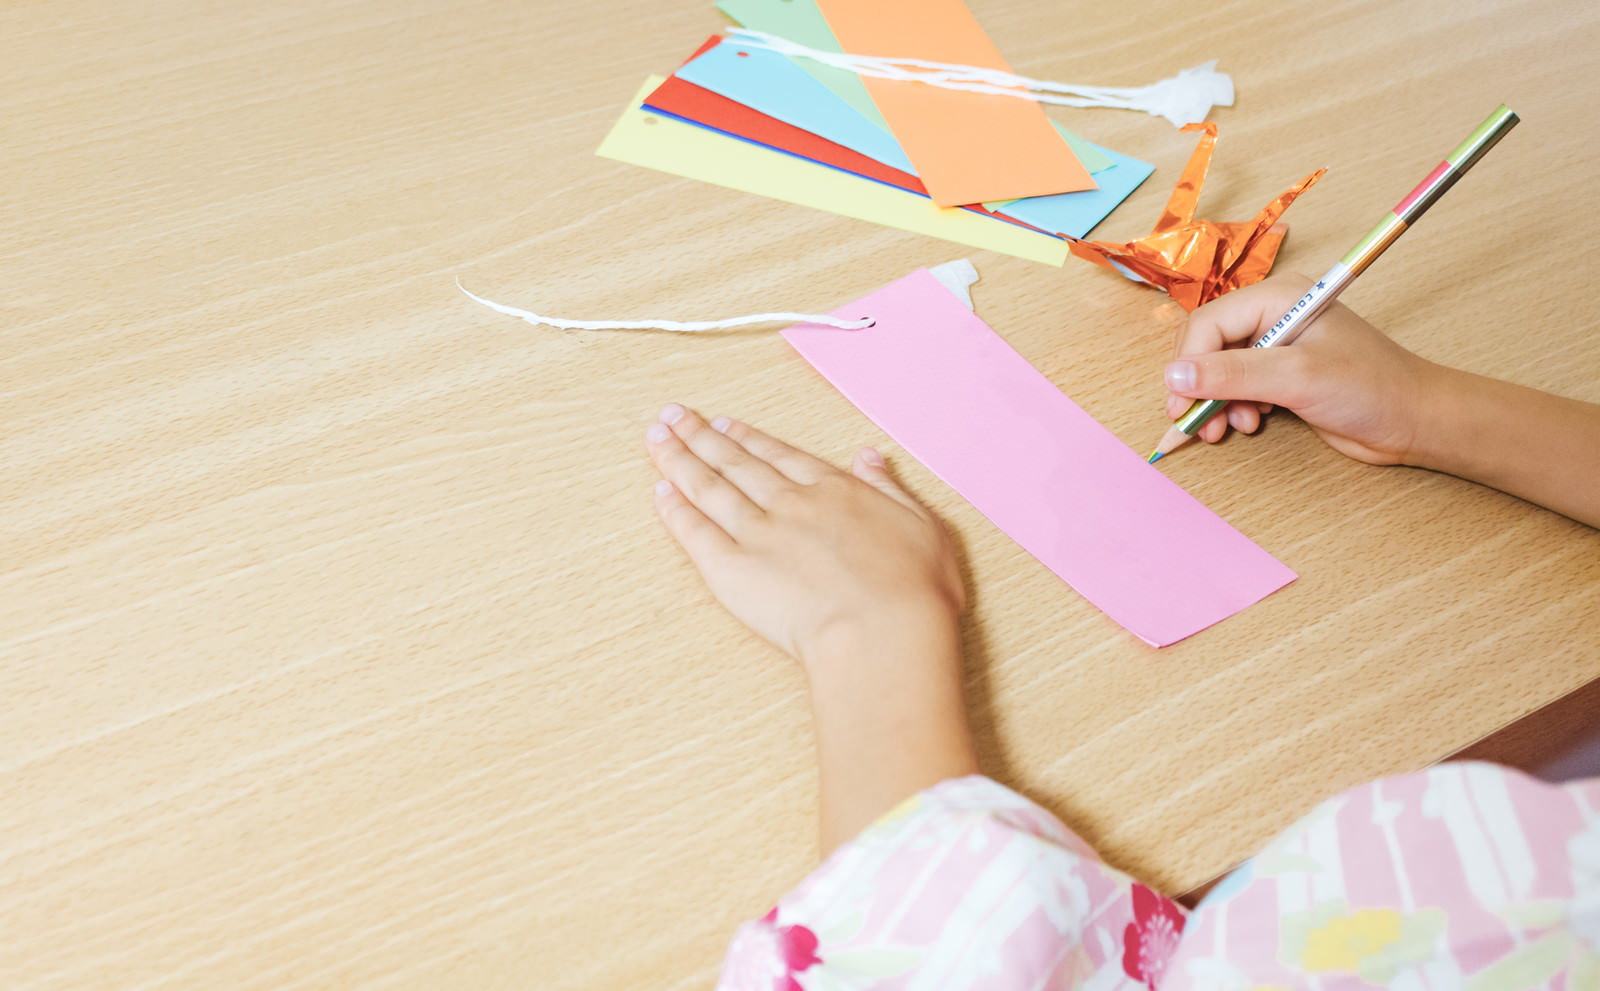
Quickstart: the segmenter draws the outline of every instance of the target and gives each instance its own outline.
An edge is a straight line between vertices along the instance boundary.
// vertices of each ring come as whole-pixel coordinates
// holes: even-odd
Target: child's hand
[[[1256,350],[1248,346],[1270,328],[1311,286],[1309,280],[1299,276],[1278,276],[1223,296],[1195,310],[1177,338],[1177,359],[1167,366],[1164,379],[1171,393],[1166,412],[1176,420],[1195,398],[1235,399],[1196,434],[1211,444],[1223,438],[1228,426],[1252,434],[1273,405],[1291,409],[1337,451],[1370,464],[1407,463],[1418,439],[1416,435],[1430,388],[1427,381],[1437,367],[1400,347],[1341,303],[1329,307],[1292,346]]]
[[[951,543],[940,522],[890,479],[876,450],[859,451],[848,474],[743,424],[720,417],[711,424],[677,404],[670,404],[646,435],[650,456],[664,477],[657,485],[656,507],[670,533],[683,547],[718,600],[756,632],[803,663],[842,638],[855,638],[851,646],[882,636],[902,640],[919,627],[951,627],[964,604],[964,593]]]
[[[802,662],[810,681],[818,753],[823,851],[830,851],[910,795],[943,779],[975,773],[977,766],[963,704],[959,622],[965,596],[951,543],[940,522],[895,484],[872,449],[859,451],[848,474],[740,423],[718,418],[712,426],[678,404],[670,404],[646,434],[650,456],[665,478],[657,484],[656,509],[720,602],[751,628]]]

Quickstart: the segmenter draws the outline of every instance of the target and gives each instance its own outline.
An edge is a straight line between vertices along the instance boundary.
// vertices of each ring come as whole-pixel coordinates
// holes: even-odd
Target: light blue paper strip
[[[786,57],[767,49],[743,48],[725,41],[689,62],[675,73],[679,78],[912,175],[916,172],[892,135],[857,112],[848,102]],[[1098,189],[1022,199],[988,206],[1047,231],[1082,238],[1153,172],[1151,165],[1085,141],[1111,161],[1112,166],[1093,174]]]
[[[718,0],[717,7],[742,26],[794,41],[822,51],[841,52],[840,46],[814,0]],[[819,81],[880,130],[888,132],[889,128],[860,79],[855,73],[808,59],[798,59],[795,64]],[[1093,174],[1111,167],[1113,163],[1080,137],[1052,121],[1052,125],[1066,140],[1087,171]]]
[[[1003,204],[985,204],[990,208],[1049,232],[1082,238],[1153,173],[1153,166],[1101,146],[1094,147],[1113,160],[1113,167],[1094,174],[1099,189],[1080,192],[1019,199]]]
[[[674,74],[682,79],[898,169],[916,174],[905,154],[886,127],[860,113],[850,101],[793,60],[767,49],[741,48],[726,40],[682,67]],[[1084,146],[1104,151],[1052,121],[1052,125],[1075,150]],[[1115,163],[1079,153],[1087,169],[1094,175]]]
[[[803,44],[822,51],[841,52],[841,48],[814,0],[719,0],[716,6],[740,25]],[[854,72],[826,65],[814,60],[801,60],[797,64],[879,128],[887,132],[888,127],[860,79]]]
[[[675,76],[902,171],[914,172],[910,162],[892,135],[873,124],[832,91],[785,56],[766,49],[742,48],[725,41],[687,63],[676,72]]]
[[[741,26],[773,35],[825,52],[841,53],[842,49],[814,0],[718,0],[716,6]],[[797,59],[795,64],[822,83],[876,127],[885,132],[890,130],[859,77],[853,72],[826,65],[811,59]],[[1052,125],[1067,142],[1087,171],[1092,174],[1111,167],[1113,163],[1101,155],[1083,139],[1053,121]]]

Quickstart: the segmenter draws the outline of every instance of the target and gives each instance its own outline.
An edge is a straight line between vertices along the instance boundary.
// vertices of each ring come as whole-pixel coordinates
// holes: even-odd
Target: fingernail
[[[710,426],[719,433],[725,433],[731,425],[731,420],[727,417],[723,416],[719,416],[710,421]]]
[[[673,490],[673,484],[664,478],[656,482],[654,488],[655,495],[658,497],[663,497],[670,494]]]
[[[860,452],[863,460],[870,465],[877,467],[884,467],[884,462],[883,457],[875,448],[867,447]]]
[[[1196,378],[1196,367],[1193,362],[1185,361],[1177,361],[1169,364],[1165,371],[1165,382],[1170,389],[1181,392],[1193,390]]]
[[[685,413],[684,407],[676,403],[670,403],[661,410],[658,418],[660,422],[669,425],[674,424],[680,420]]]
[[[659,443],[666,440],[671,434],[670,430],[663,423],[658,423],[650,426],[647,431],[647,439],[653,443]]]

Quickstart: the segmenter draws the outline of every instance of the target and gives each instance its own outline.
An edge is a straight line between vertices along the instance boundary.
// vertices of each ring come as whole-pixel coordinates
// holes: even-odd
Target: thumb
[[[1175,394],[1190,398],[1256,401],[1292,409],[1302,404],[1308,392],[1309,376],[1302,355],[1289,348],[1277,349],[1242,348],[1182,357],[1168,364],[1164,376],[1167,387]]]
[[[889,474],[882,456],[875,448],[867,447],[857,452],[852,464],[852,474],[900,503],[921,513],[921,508],[914,499],[899,486]]]

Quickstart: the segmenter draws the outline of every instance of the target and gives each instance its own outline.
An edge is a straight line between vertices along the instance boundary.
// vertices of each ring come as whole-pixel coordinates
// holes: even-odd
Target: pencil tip
[[[1151,464],[1155,463],[1165,456],[1165,452],[1162,452],[1156,449],[1149,457],[1147,463]]]

